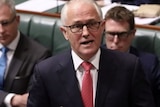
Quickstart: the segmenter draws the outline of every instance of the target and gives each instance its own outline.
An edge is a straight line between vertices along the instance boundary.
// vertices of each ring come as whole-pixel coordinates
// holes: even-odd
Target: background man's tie
[[[92,69],[92,64],[88,62],[84,62],[81,64],[85,71],[82,82],[82,89],[81,93],[83,102],[85,107],[93,107],[93,87],[92,78],[90,72],[91,67]]]
[[[4,73],[6,68],[7,62],[7,54],[8,48],[4,47],[2,48],[1,49],[2,54],[0,58],[0,90],[4,89],[3,88],[4,77]]]

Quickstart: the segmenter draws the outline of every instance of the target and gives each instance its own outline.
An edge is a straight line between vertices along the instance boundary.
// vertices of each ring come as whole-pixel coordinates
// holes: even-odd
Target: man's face
[[[129,24],[125,21],[123,21],[121,22],[110,19],[107,19],[105,23],[105,29],[106,45],[108,49],[117,50],[124,52],[127,52],[128,51],[133,39],[135,35],[135,30],[129,30]]]
[[[82,59],[87,60],[94,56],[94,55],[98,50],[100,46],[101,42],[101,39],[104,28],[104,21],[102,21],[94,7],[91,5],[83,3],[77,3],[73,5],[72,5],[69,10],[67,14],[66,22],[65,26],[69,26],[71,27],[62,27],[61,29],[66,39],[70,41],[71,47]],[[72,24],[74,26],[71,26]],[[79,29],[80,28],[82,29]],[[80,30],[77,30],[78,29]]]
[[[0,43],[4,45],[7,45],[13,41],[11,40],[14,40],[17,35],[17,31],[19,22],[19,16],[13,15],[10,10],[8,6],[7,5],[4,5],[0,6]]]

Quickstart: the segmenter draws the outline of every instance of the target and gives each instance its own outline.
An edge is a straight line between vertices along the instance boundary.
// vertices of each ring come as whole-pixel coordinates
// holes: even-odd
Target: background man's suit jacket
[[[155,55],[148,53],[140,51],[137,49],[131,46],[130,49],[130,53],[136,55],[138,57],[139,57],[140,60],[142,64],[142,66],[145,72],[146,76],[146,77],[150,83],[152,90],[156,103],[156,107],[160,107],[160,74],[159,63],[158,59]]]
[[[4,83],[4,90],[0,90],[0,107],[5,107],[3,103],[4,99],[8,93],[12,93],[23,94],[27,92],[27,89],[29,84],[30,78],[33,72],[33,68],[35,64],[41,60],[42,60],[50,56],[51,56],[51,54],[49,50],[40,45],[34,41],[30,39],[22,34],[20,34],[20,40],[18,44],[14,55],[12,60],[6,77]]]
[[[154,107],[152,94],[148,82],[146,81],[144,73],[139,63],[138,58],[133,55],[125,53],[122,53],[110,50],[105,49],[101,49],[100,61],[99,66],[97,88],[95,104],[95,107]],[[33,86],[30,91],[27,107],[83,107],[83,105],[76,75],[76,71],[74,69],[71,52],[68,52],[57,55],[59,56],[54,56],[36,65],[35,69],[35,73],[33,77]]]

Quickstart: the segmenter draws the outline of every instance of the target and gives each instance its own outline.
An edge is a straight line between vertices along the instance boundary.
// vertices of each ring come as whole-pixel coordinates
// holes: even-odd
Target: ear
[[[136,30],[135,28],[132,32],[133,39],[135,36]]]
[[[101,28],[104,32],[105,28],[105,20],[102,20],[101,24]]]
[[[18,15],[16,15],[16,21],[19,25],[20,21],[20,16]]]
[[[67,40],[68,40],[67,29],[65,27],[61,26],[60,29],[63,34],[64,38]]]

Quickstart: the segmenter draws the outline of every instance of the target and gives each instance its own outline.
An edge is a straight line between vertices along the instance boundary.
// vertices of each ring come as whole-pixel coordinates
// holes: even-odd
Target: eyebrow
[[[115,33],[125,33],[129,31],[106,31],[104,32]]]
[[[85,22],[86,23],[98,21],[95,19],[90,19]],[[81,21],[76,21],[72,24],[85,24]]]

